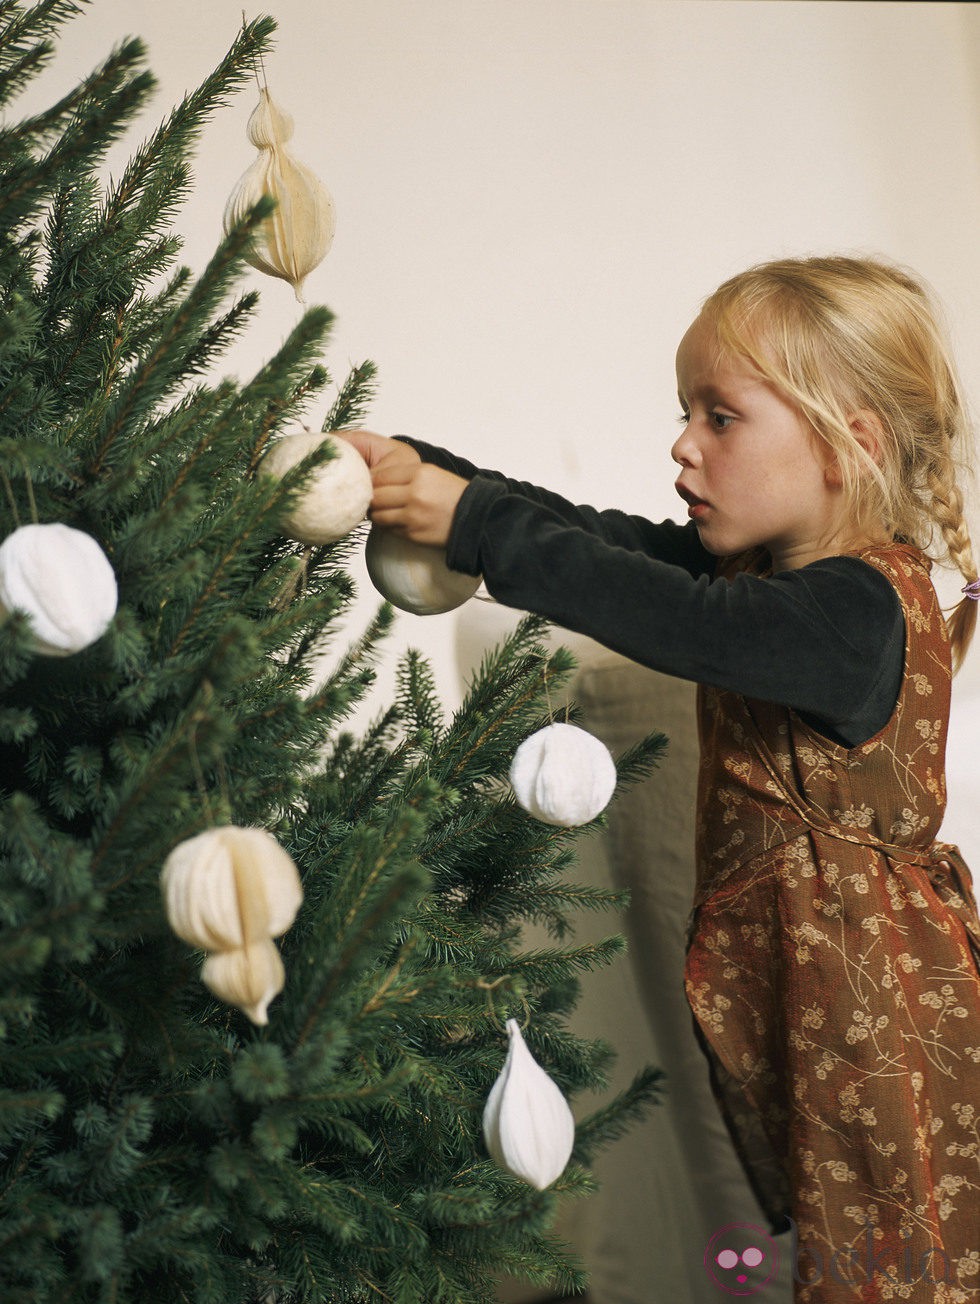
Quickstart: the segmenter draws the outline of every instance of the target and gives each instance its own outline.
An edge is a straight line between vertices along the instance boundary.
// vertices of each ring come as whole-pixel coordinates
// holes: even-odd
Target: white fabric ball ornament
[[[69,656],[97,641],[106,631],[116,612],[118,600],[117,582],[111,564],[99,544],[87,533],[60,523],[26,525],[15,530],[0,545],[0,610],[8,614],[16,610],[25,612],[30,619],[37,651],[45,656]]]
[[[283,529],[288,536],[308,545],[330,544],[346,536],[365,518],[373,493],[371,475],[365,462],[352,445],[327,433],[304,431],[285,435],[275,442],[262,460],[261,472],[280,479],[325,442],[332,447],[334,456],[313,471],[282,520]]]
[[[418,615],[442,614],[460,606],[473,596],[481,582],[481,578],[451,570],[446,563],[446,554],[442,548],[415,543],[392,531],[374,525],[368,535],[365,552],[365,562],[369,577],[380,594],[399,609]]]
[[[566,723],[554,723],[534,733],[518,747],[510,767],[509,778],[518,803],[535,818],[549,824],[571,827],[589,822],[603,810],[613,795],[617,780],[616,767],[608,748],[597,738],[579,727]]]
[[[496,1165],[542,1191],[560,1176],[567,1164],[574,1146],[575,1124],[571,1109],[557,1085],[532,1056],[525,1043],[516,1020],[508,1019],[506,1025],[509,1038],[508,1054],[503,1068],[488,1096],[483,1113],[483,1133],[488,1150]]]

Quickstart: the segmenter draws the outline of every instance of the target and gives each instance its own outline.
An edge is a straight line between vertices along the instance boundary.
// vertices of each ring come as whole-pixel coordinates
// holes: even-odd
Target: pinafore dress
[[[825,739],[788,709],[708,688],[699,692],[700,764],[696,888],[686,967],[686,988],[717,1096],[743,1163],[774,1231],[791,1229],[797,1304],[837,1304],[844,1301],[980,1302],[980,927],[968,872],[955,847],[935,842],[945,806],[944,751],[951,676],[946,628],[923,554],[903,544],[858,553],[887,576],[901,599],[907,630],[903,681],[894,715],[878,735],[852,750]]]

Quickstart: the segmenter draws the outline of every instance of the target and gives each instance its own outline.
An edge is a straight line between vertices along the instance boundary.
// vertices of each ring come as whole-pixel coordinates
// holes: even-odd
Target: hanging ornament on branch
[[[574,1145],[575,1125],[571,1109],[557,1085],[531,1055],[515,1019],[507,1019],[509,1046],[504,1066],[488,1095],[483,1114],[483,1132],[488,1151],[498,1166],[541,1191],[559,1177],[566,1167]]]
[[[177,845],[166,859],[160,878],[169,925],[183,941],[209,953],[201,972],[202,981],[218,998],[241,1009],[256,1026],[268,1024],[267,1005],[282,991],[285,981],[284,965],[272,939],[285,933],[292,924],[304,896],[294,861],[270,833],[262,829],[225,826],[210,829]]]
[[[260,464],[261,473],[280,479],[324,444],[328,444],[334,456],[316,467],[282,519],[282,528],[289,537],[308,545],[323,545],[340,540],[364,520],[373,494],[371,476],[366,464],[352,445],[327,433],[304,430],[283,435],[272,445]]]
[[[275,210],[256,231],[245,259],[258,270],[291,283],[298,301],[304,302],[302,287],[306,276],[319,265],[332,245],[336,224],[334,204],[329,192],[312,170],[297,160],[288,147],[294,128],[293,118],[273,101],[263,76],[259,89],[259,102],[249,118],[246,131],[259,156],[241,177],[226,204],[223,223],[227,235],[265,195],[276,202]]]
[[[381,595],[399,609],[418,615],[442,614],[460,606],[476,593],[482,578],[451,570],[446,563],[444,549],[415,543],[389,529],[383,529],[375,525],[369,531],[365,551],[365,564],[370,579]]]
[[[598,738],[575,725],[558,722],[549,725],[534,733],[517,748],[509,772],[509,779],[517,801],[533,817],[547,824],[572,827],[587,823],[600,814],[612,797],[617,781],[616,765],[608,749]]]
[[[89,534],[61,523],[21,525],[0,543],[0,618],[21,610],[29,617],[37,653],[48,656],[69,656],[89,646],[104,634],[116,613],[118,596],[115,573],[100,545]]]

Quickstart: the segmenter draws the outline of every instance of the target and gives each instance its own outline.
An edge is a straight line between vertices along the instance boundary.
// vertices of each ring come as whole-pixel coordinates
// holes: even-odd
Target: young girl
[[[849,1300],[978,1301],[980,1294],[980,930],[968,873],[955,848],[935,842],[945,806],[944,757],[951,673],[970,643],[980,589],[955,474],[956,458],[969,435],[955,372],[926,291],[906,273],[872,260],[824,258],[771,262],[727,281],[708,300],[680,344],[676,362],[684,428],[672,449],[687,526],[582,507],[419,442],[349,433],[373,471],[372,521],[446,550],[450,567],[482,576],[493,597],[587,635],[645,665],[698,682],[701,753],[695,887],[685,986],[726,1121],[773,1229],[793,1228],[797,1301],[818,1304]],[[947,625],[940,611],[926,553],[938,544],[969,582]]]

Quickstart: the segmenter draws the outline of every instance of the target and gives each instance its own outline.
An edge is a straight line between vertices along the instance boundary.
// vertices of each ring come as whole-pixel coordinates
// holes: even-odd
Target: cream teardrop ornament
[[[373,494],[371,475],[365,462],[352,445],[327,433],[305,431],[283,435],[271,447],[262,460],[260,472],[280,479],[323,444],[331,445],[333,457],[315,468],[282,520],[283,529],[288,536],[308,545],[321,545],[334,542],[345,536],[364,520]]]
[[[118,596],[114,570],[98,542],[87,533],[60,523],[22,525],[0,543],[0,613],[10,614],[19,609],[29,616],[37,652],[49,656],[68,656],[89,646],[104,634],[116,613]]]
[[[508,1054],[503,1068],[488,1096],[483,1113],[483,1132],[488,1151],[496,1164],[539,1190],[543,1190],[560,1176],[567,1164],[574,1146],[575,1124],[571,1109],[557,1085],[530,1054],[516,1020],[508,1019],[506,1025],[509,1038]]]
[[[616,767],[608,748],[595,736],[576,726],[566,723],[554,723],[534,733],[519,746],[511,763],[509,778],[518,803],[535,818],[549,824],[572,827],[589,822],[603,810],[613,795],[617,780]]]
[[[268,939],[260,939],[247,946],[220,951],[209,955],[202,968],[201,979],[211,992],[221,1000],[240,1009],[256,1026],[268,1025],[268,1005],[282,991],[285,984],[285,969],[280,955],[274,943]]]
[[[248,946],[258,940],[279,936],[291,926],[304,896],[295,863],[273,836],[263,829],[225,826],[209,829],[177,845],[167,857],[160,877],[168,920],[174,932],[191,946],[212,952]]]
[[[451,570],[446,564],[445,551],[441,548],[415,543],[392,531],[374,525],[369,532],[365,550],[365,563],[369,577],[380,594],[399,609],[418,615],[442,614],[460,606],[473,596],[481,582],[481,578]]]
[[[267,87],[261,87],[259,102],[249,118],[246,133],[259,152],[256,160],[241,177],[226,204],[223,225],[227,235],[266,194],[276,202],[276,209],[257,229],[250,250],[244,255],[249,263],[258,270],[291,283],[298,300],[303,303],[302,285],[307,275],[323,260],[333,241],[336,221],[333,201],[325,186],[309,168],[297,161],[287,146],[294,129],[293,119],[272,100]]]

